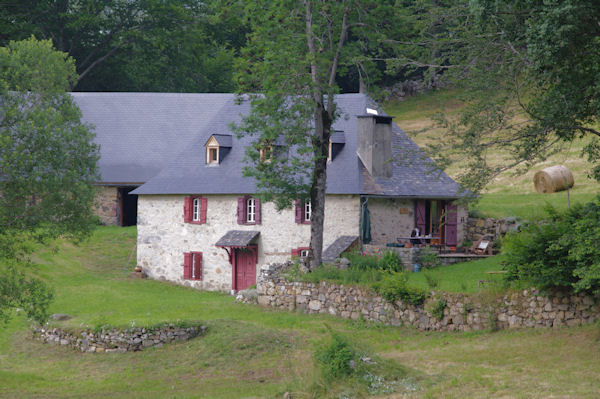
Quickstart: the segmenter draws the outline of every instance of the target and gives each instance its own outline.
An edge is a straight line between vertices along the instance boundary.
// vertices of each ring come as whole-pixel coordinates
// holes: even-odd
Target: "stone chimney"
[[[358,115],[358,132],[357,153],[366,168],[373,177],[378,178],[392,178],[392,117],[372,114]]]

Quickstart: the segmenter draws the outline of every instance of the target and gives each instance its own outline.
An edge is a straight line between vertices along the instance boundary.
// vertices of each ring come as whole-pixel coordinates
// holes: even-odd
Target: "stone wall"
[[[395,252],[399,257],[403,265],[406,270],[412,270],[415,263],[418,263],[417,258],[420,252],[420,248],[413,247],[409,248],[403,247],[386,247],[368,244],[363,244],[363,253],[369,255],[383,256],[389,251]]]
[[[452,331],[470,331],[475,330],[532,327],[546,327],[571,326],[593,322],[600,319],[600,298],[581,294],[568,295],[558,292],[548,295],[544,295],[534,289],[498,296],[484,293],[471,295],[452,293],[433,292],[423,305],[412,305],[398,301],[392,304],[371,290],[364,288],[326,283],[289,282],[281,275],[283,265],[265,265],[261,269],[257,284],[258,302],[261,306],[300,311],[311,314],[324,313],[355,320],[359,319],[398,326],[411,326],[421,330]],[[435,308],[440,309],[440,313],[436,313]]]
[[[120,216],[118,213],[118,192],[117,187],[109,186],[98,186],[96,189],[96,194],[93,211],[100,219],[103,225],[120,225]]]
[[[49,327],[33,327],[33,334],[34,338],[43,342],[75,348],[83,352],[97,353],[106,352],[118,352],[139,351],[152,346],[159,347],[167,343],[185,341],[205,333],[206,326],[179,327],[171,324],[160,327],[146,329],[141,327],[124,330],[115,329],[103,330],[96,332],[88,329],[78,333],[71,332],[62,329]]]
[[[513,231],[517,230],[521,223],[515,217],[510,217],[499,219],[489,218],[467,218],[467,226],[466,239],[475,242],[480,239],[484,235],[490,235],[494,237],[494,240],[498,239],[509,231]]]
[[[232,285],[232,269],[226,250],[215,247],[215,243],[230,230],[256,230],[261,232],[258,238],[258,265],[289,260],[293,248],[308,247],[310,240],[310,224],[295,224],[295,216],[293,208],[277,212],[273,203],[261,203],[261,225],[237,225],[237,203],[238,195],[207,195],[207,218],[205,224],[196,224],[184,223],[183,217],[184,195],[139,195],[138,200],[138,220],[137,263],[150,278],[162,279],[197,288],[230,292]],[[359,236],[360,206],[360,198],[356,195],[327,195],[324,228],[324,244],[325,248],[339,237],[345,235]],[[193,251],[203,252],[203,281],[183,280],[183,253]]]

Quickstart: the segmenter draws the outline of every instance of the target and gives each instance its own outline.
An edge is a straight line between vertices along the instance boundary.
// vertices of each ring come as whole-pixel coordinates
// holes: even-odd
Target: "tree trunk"
[[[311,215],[310,268],[313,269],[321,265],[322,261],[323,242],[325,207],[325,200],[327,173],[327,160],[329,139],[332,120],[327,112],[324,108],[322,102],[318,102],[315,107],[315,141],[314,146],[319,150],[315,155],[315,160],[311,190]]]

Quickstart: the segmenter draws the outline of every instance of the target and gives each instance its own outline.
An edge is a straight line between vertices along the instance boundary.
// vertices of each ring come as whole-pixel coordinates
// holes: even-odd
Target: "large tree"
[[[2,104],[0,111],[0,282],[0,321],[6,320],[12,307],[21,307],[32,317],[39,321],[45,320],[48,304],[52,296],[48,287],[41,281],[31,276],[28,270],[28,256],[33,249],[32,243],[44,242],[60,236],[80,240],[90,233],[95,221],[91,208],[94,198],[94,182],[98,180],[96,164],[98,157],[97,147],[91,142],[93,135],[88,127],[82,124],[80,111],[67,91],[77,78],[74,61],[65,54],[54,50],[50,41],[38,41],[32,38],[18,42],[11,42],[5,47],[0,47],[0,100]]]
[[[245,31],[239,14],[235,8],[218,13],[213,5],[216,1],[179,0],[10,0],[0,3],[0,45],[6,44],[10,40],[24,39],[33,34],[39,37],[52,40],[57,49],[67,53],[76,60],[78,78],[71,84],[73,89],[85,91],[233,91],[232,66],[234,53],[243,44]]]
[[[566,0],[562,1],[524,0],[497,1],[493,0],[458,1],[452,9],[436,8],[448,25],[447,34],[436,36],[436,42],[442,49],[436,63],[449,65],[443,77],[466,88],[464,97],[467,106],[458,119],[447,119],[443,121],[451,132],[441,146],[432,148],[431,153],[443,162],[459,161],[469,166],[461,177],[462,182],[476,191],[481,190],[491,178],[510,168],[526,168],[556,152],[576,138],[587,136],[593,137],[584,151],[595,165],[592,175],[600,180],[600,131],[597,127],[600,107],[600,3],[593,0]],[[491,153],[506,155],[501,163],[493,163],[487,155]]]
[[[333,1],[293,0],[265,1],[248,2],[245,11],[250,23],[252,32],[239,64],[238,83],[242,92],[258,92],[262,94],[250,96],[252,111],[238,128],[238,132],[257,135],[255,147],[246,152],[253,165],[246,169],[246,174],[256,178],[259,192],[268,200],[273,200],[279,209],[290,206],[295,200],[310,201],[312,207],[310,252],[312,268],[321,264],[323,241],[323,230],[327,169],[328,147],[332,126],[338,115],[334,96],[339,92],[336,81],[341,71],[369,63],[378,46],[383,50],[386,29],[393,25],[394,8],[388,2],[345,0]],[[273,147],[274,156],[267,162],[259,156],[259,149]]]

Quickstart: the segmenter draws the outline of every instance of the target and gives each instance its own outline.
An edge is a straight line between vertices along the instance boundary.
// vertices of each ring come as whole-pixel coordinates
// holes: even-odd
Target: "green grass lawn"
[[[489,287],[489,282],[493,282],[501,283],[502,278],[501,274],[487,274],[487,272],[494,271],[501,271],[502,267],[501,262],[503,258],[501,255],[485,258],[474,261],[454,264],[449,266],[442,266],[430,269],[425,269],[418,273],[409,273],[409,283],[420,288],[429,290],[433,289],[441,291],[471,293],[479,292],[486,287],[484,282],[483,288],[478,282],[482,280],[486,282]],[[437,287],[432,287],[427,282],[427,276],[438,283]]]
[[[534,189],[533,178],[535,172],[552,165],[562,164],[568,167],[574,175],[575,184],[570,194],[572,202],[587,202],[600,192],[600,183],[587,178],[590,166],[580,152],[589,139],[578,139],[562,147],[558,153],[550,157],[545,161],[535,165],[526,174],[516,174],[512,171],[504,172],[489,183],[483,192],[479,203],[474,207],[482,216],[499,217],[518,216],[528,220],[544,216],[543,208],[547,202],[560,209],[567,208],[567,193],[537,194]],[[463,106],[461,99],[462,91],[455,89],[444,89],[408,98],[403,101],[391,101],[383,105],[386,112],[395,117],[395,121],[419,146],[443,141],[447,131],[434,125],[434,116],[439,113],[445,113],[451,118],[457,116]],[[451,177],[464,170],[463,165],[454,165],[446,171]],[[502,164],[502,154],[488,154],[488,160]]]
[[[42,248],[36,257],[36,271],[55,287],[56,295],[51,311],[70,314],[74,319],[55,323],[75,328],[106,323],[127,326],[179,320],[201,320],[209,327],[206,336],[137,353],[82,354],[70,349],[40,343],[29,338],[26,319],[19,315],[0,331],[0,398],[79,398],[83,397],[162,398],[204,397],[209,398],[281,398],[287,390],[294,398],[339,397],[344,394],[354,397],[366,397],[366,391],[356,386],[356,381],[329,383],[319,377],[312,353],[329,336],[325,324],[349,339],[358,347],[392,362],[400,382],[399,393],[379,397],[440,398],[514,398],[596,398],[600,389],[600,331],[597,325],[574,328],[467,333],[424,333],[408,328],[395,328],[328,317],[262,309],[256,306],[237,304],[230,295],[202,292],[157,281],[132,279],[128,275],[134,262],[135,228],[104,228],[99,228],[92,239],[78,246],[61,242],[57,243],[58,252]],[[460,288],[461,272],[466,278],[497,266],[464,264],[437,270]],[[444,274],[456,269],[456,277]],[[413,275],[417,284],[421,274]]]

